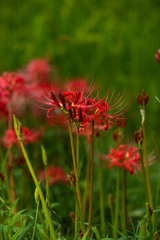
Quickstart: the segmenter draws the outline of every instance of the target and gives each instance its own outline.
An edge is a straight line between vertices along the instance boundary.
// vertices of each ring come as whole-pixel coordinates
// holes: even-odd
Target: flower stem
[[[86,171],[85,182],[84,194],[83,199],[83,219],[85,219],[86,205],[87,201],[87,197],[89,182],[90,165],[91,149],[91,144],[89,144],[89,147],[87,159]]]
[[[50,228],[51,238],[52,240],[56,240],[57,239],[55,233],[54,227],[50,216],[49,211],[47,207],[45,199],[40,186],[35,174],[35,173],[29,159],[23,144],[22,141],[19,141],[22,151],[23,154],[27,164],[30,172],[37,188],[39,193],[39,194],[42,204],[46,217],[47,220]]]
[[[127,207],[126,198],[126,173],[127,173],[125,169],[123,169],[122,176],[122,214],[124,223],[124,227],[127,228],[127,212],[126,205]],[[125,233],[125,231],[123,228],[123,233]]]
[[[116,183],[116,195],[115,210],[115,215],[114,226],[117,230],[118,226],[118,212],[119,198],[119,190],[120,182],[119,184],[120,176],[120,170],[121,169],[117,168],[117,172]],[[117,231],[114,230],[114,235],[113,235],[115,240],[116,240],[118,236]]]
[[[72,155],[73,163],[74,171],[76,177],[77,170],[76,163],[76,161],[74,147],[73,139],[72,128],[71,121],[69,117],[68,116],[69,131],[71,146]],[[78,183],[77,190],[77,194],[78,198],[81,211],[82,213],[82,208],[81,197],[80,192],[79,185]]]
[[[11,200],[11,201],[13,205],[16,199],[15,187],[13,175],[13,162],[12,147],[9,152],[9,180],[10,184]],[[13,118],[12,114],[13,116],[12,106],[10,102],[8,105],[8,129],[12,129],[12,116]],[[17,212],[16,205],[13,211],[14,211],[15,214]]]
[[[103,191],[102,175],[102,169],[101,167],[102,161],[100,157],[101,155],[101,150],[100,139],[101,138],[97,137],[97,141],[99,156],[99,169],[98,167],[99,171],[99,189],[100,205],[100,211],[101,221],[102,229],[105,233],[105,221],[104,210]]]
[[[146,197],[146,201],[147,203],[149,199],[148,192],[147,183],[146,178],[146,174],[144,165],[143,156],[142,149],[139,149],[140,156],[141,160],[141,168],[143,177],[145,192]]]
[[[145,164],[146,173],[147,185],[148,191],[149,203],[152,209],[153,209],[153,202],[152,197],[151,186],[149,172],[148,156],[147,151],[146,139],[145,128],[145,121],[142,121],[143,138],[144,148]],[[152,216],[152,222],[154,226],[154,219]]]
[[[94,150],[94,122],[92,119],[92,138],[91,142],[92,140],[91,145],[91,174],[90,189],[90,195],[89,208],[88,223],[88,235],[86,236],[90,237],[91,230],[90,232],[91,225],[92,211],[92,203],[93,187],[93,166]]]

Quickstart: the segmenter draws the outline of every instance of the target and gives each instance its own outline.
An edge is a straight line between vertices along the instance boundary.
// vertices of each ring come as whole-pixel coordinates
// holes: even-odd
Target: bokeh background
[[[136,97],[144,88],[149,97],[149,102],[146,109],[146,127],[147,141],[149,152],[154,149],[159,147],[160,140],[159,136],[160,130],[159,126],[160,108],[160,104],[155,97],[156,95],[160,100],[160,67],[156,61],[154,56],[160,47],[160,0],[140,0],[136,1],[120,0],[109,1],[83,0],[79,1],[73,0],[37,0],[19,1],[1,0],[0,15],[0,71],[1,75],[5,71],[15,71],[23,67],[31,60],[37,58],[48,58],[52,66],[54,66],[60,79],[64,81],[76,77],[86,78],[90,83],[93,78],[101,92],[102,96],[107,93],[108,89],[115,91],[115,96],[120,91],[126,90],[129,94],[133,94],[133,106],[127,115],[129,116],[138,113],[127,121],[126,138],[133,142],[133,133],[140,128],[141,119],[136,102]],[[61,154],[59,158],[65,156],[65,150],[61,140],[61,134],[51,132],[47,132],[46,139],[53,139],[50,143],[52,150],[52,155],[57,154]],[[138,196],[141,194],[141,188],[134,187],[135,184],[139,185],[139,181],[130,177],[130,181],[132,186],[128,191],[128,199],[131,200],[130,205],[131,210],[139,200]],[[105,176],[104,182],[108,179],[106,187],[110,187],[112,179],[116,177],[112,172]],[[157,169],[153,168],[152,179],[152,185],[156,184],[157,180]],[[98,191],[98,183],[94,185],[94,192]],[[64,143],[68,138],[67,133],[64,137]],[[59,140],[59,144],[55,145],[55,136],[57,141]],[[102,146],[105,150],[105,139]],[[98,212],[98,206],[93,210]],[[58,194],[58,188],[54,187]],[[133,196],[133,192],[139,194]],[[107,177],[112,174],[111,178]]]
[[[14,2],[7,0],[1,0],[0,17],[0,72],[7,71],[14,71],[25,66],[31,59],[38,58],[48,58],[51,64],[57,67],[60,76],[65,80],[75,77],[87,78],[90,82],[93,78],[102,89],[100,93],[105,94],[108,89],[120,91],[126,89],[129,93],[132,92],[134,97],[144,88],[149,95],[150,99],[147,109],[149,121],[156,130],[159,126],[159,121],[160,105],[155,98],[155,95],[160,98],[160,89],[159,84],[160,68],[154,57],[160,45],[160,30],[159,32],[160,20],[159,16],[160,8],[160,0],[147,1],[145,0],[134,1],[122,0],[107,1],[103,0],[99,1],[92,0],[84,1],[67,0],[51,1],[42,0],[26,1],[15,0]],[[131,119],[132,126],[137,119],[134,118],[134,123]],[[130,115],[136,111],[136,105],[134,109]]]

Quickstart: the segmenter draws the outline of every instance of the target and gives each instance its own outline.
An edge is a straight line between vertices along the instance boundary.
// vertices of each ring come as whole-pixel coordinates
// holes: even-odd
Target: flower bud
[[[47,155],[45,150],[43,146],[41,144],[42,153],[42,157],[44,165],[47,166]]]
[[[158,240],[158,232],[155,232],[153,239],[154,240]]]
[[[4,179],[4,177],[1,171],[0,174],[0,180],[3,181]]]
[[[39,193],[37,187],[36,188],[34,194],[34,196],[36,204],[38,204],[39,200]]]
[[[153,213],[153,208],[152,210],[149,204],[150,203],[146,203],[146,216],[148,221],[152,220],[151,219],[151,217]]]
[[[109,194],[108,197],[108,202],[110,210],[112,207],[113,209],[113,198],[112,194]]]

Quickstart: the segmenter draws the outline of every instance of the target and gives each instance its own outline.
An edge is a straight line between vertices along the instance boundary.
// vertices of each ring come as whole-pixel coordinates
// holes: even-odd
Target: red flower
[[[160,65],[160,49],[158,49],[157,54],[156,53],[155,58]]]
[[[49,93],[49,98],[45,96],[42,98],[34,98],[38,101],[43,104],[50,106],[47,112],[47,117],[53,119],[51,113],[57,109],[60,109],[66,116],[71,118],[72,122],[79,124],[81,130],[93,121],[98,124],[104,126],[104,130],[108,130],[109,122],[115,124],[115,119],[124,119],[124,114],[129,110],[131,103],[132,98],[128,95],[124,98],[125,91],[120,96],[120,92],[112,102],[113,92],[109,100],[108,99],[109,94],[107,94],[106,100],[100,100],[89,98],[90,94],[85,96],[82,91],[75,91],[77,92],[70,91],[64,92],[59,93],[57,98],[54,92]]]
[[[47,59],[35,59],[30,62],[29,63],[24,71],[25,78],[29,81],[48,81],[49,79],[50,74],[51,70],[51,67]]]
[[[130,172],[131,176],[132,175],[134,174],[136,170],[140,170],[141,166],[141,160],[139,155],[139,151],[137,147],[130,147],[127,145],[120,145],[117,150],[113,149],[113,148],[111,149],[109,154],[106,155],[108,156],[102,157],[105,161],[106,161],[109,168],[112,169],[113,166],[122,167]]]
[[[8,91],[9,93],[13,93],[16,90],[23,91],[24,81],[23,77],[17,73],[13,72],[9,73],[8,72],[4,72],[2,76],[0,78],[0,89],[2,89]]]
[[[50,185],[51,185],[59,181],[60,181],[64,184],[67,183],[67,177],[62,168],[58,167],[59,166],[51,167],[52,166],[48,167],[49,184]],[[44,181],[45,181],[46,177],[46,175],[45,170],[44,170],[40,172],[39,176],[39,180]]]
[[[34,143],[35,142],[40,138],[42,134],[42,130],[34,131],[36,130],[29,130],[28,128],[24,127],[22,128],[23,138],[23,143],[26,145],[30,143]],[[14,129],[10,129],[5,132],[5,137],[3,138],[1,138],[3,145],[7,148],[8,148],[12,145],[10,144],[17,144],[19,147],[19,139],[18,141],[17,136]]]

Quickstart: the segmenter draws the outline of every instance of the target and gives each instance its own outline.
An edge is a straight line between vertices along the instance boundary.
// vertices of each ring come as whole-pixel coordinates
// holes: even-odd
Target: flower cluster
[[[129,171],[132,176],[134,174],[136,170],[140,170],[141,166],[141,162],[138,148],[133,146],[134,147],[130,147],[127,145],[119,145],[118,149],[116,150],[112,148],[110,151],[111,152],[104,157],[102,157],[107,163],[107,164],[110,169],[114,166],[118,167],[123,168]]]
[[[115,98],[113,102],[109,105],[113,96],[113,94],[108,102],[108,94],[106,99],[97,100],[96,98],[91,99],[90,94],[84,95],[82,91],[78,90],[74,92],[69,90],[70,91],[63,91],[59,93],[58,97],[56,97],[55,93],[51,92],[48,97],[35,99],[43,104],[50,106],[47,112],[47,118],[53,118],[52,113],[57,109],[61,110],[66,116],[66,117],[71,119],[76,125],[80,126],[80,130],[84,129],[88,125],[93,121],[97,124],[104,126],[104,130],[108,130],[109,122],[114,123],[114,119],[119,119],[130,109],[131,101],[132,97],[127,96],[122,100],[124,93],[119,97],[119,95]],[[116,112],[112,113],[112,111],[113,110]]]

